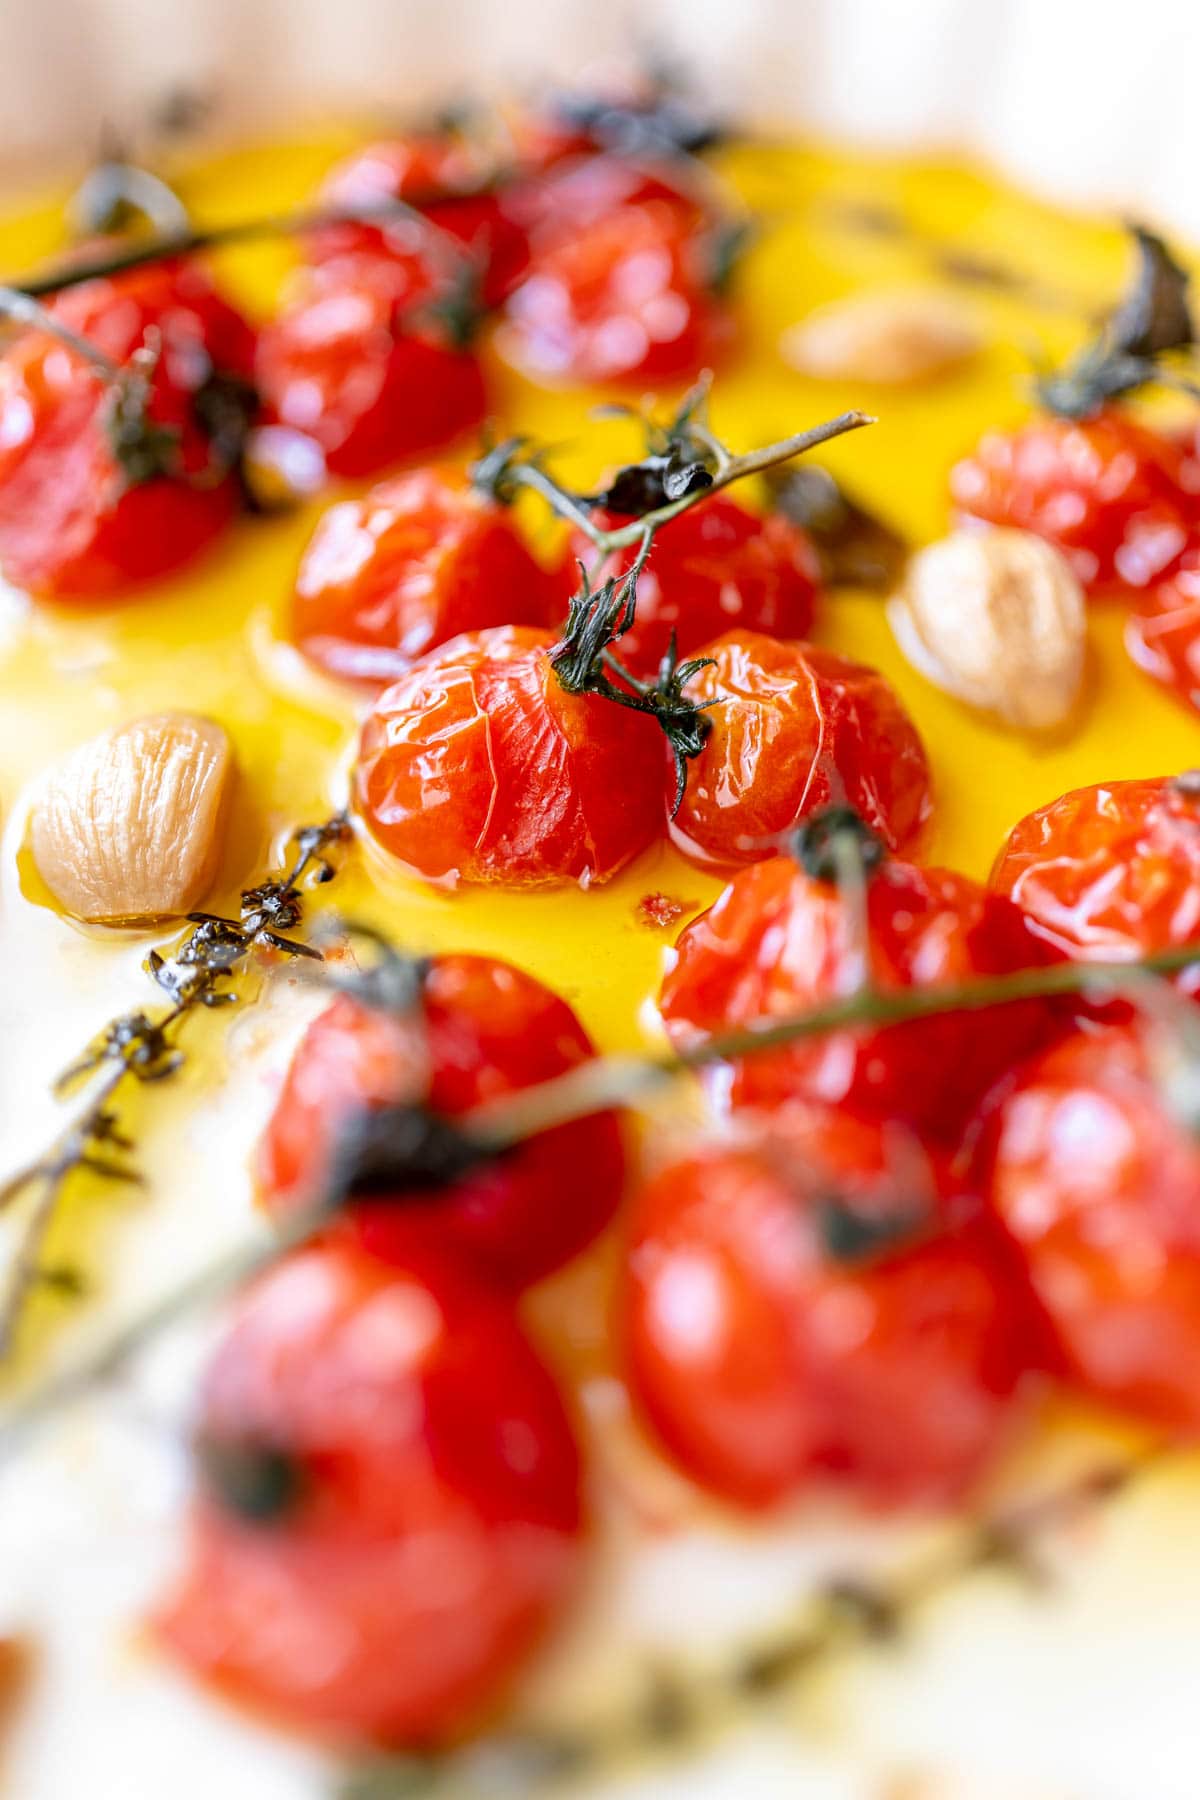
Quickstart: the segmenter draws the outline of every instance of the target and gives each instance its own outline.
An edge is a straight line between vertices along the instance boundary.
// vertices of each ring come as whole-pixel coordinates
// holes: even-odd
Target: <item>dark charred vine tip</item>
[[[161,337],[156,328],[149,328],[144,344],[135,352],[110,387],[103,401],[102,422],[109,447],[125,488],[135,488],[158,478],[169,478],[181,474],[180,433],[176,427],[153,420],[149,410],[154,397],[154,379],[162,353]]]
[[[911,548],[903,536],[849,495],[828,470],[812,463],[796,463],[767,471],[764,478],[774,508],[806,533],[815,548],[827,585],[849,585],[887,592],[896,587]]]
[[[368,967],[349,967],[327,961],[323,976],[326,985],[373,1009],[404,1017],[417,1013],[422,1005],[425,985],[433,965],[431,958],[411,955],[401,951],[380,931],[364,922],[340,918],[330,919],[319,935],[321,940],[333,937],[370,944],[375,957]]]
[[[820,1198],[813,1209],[818,1241],[823,1253],[834,1263],[851,1268],[877,1261],[913,1242],[928,1226],[927,1209],[909,1206],[888,1213],[865,1212],[844,1195],[833,1193]]]
[[[798,826],[791,835],[787,848],[806,873],[815,880],[837,884],[844,872],[847,853],[855,857],[864,874],[868,875],[879,867],[886,857],[886,848],[881,840],[852,807],[836,805],[815,814]]]
[[[648,454],[642,461],[620,468],[605,489],[590,497],[590,503],[629,517],[641,517],[683,497],[711,487],[714,479],[710,456],[691,457],[683,446],[677,443],[665,452]]]
[[[224,1510],[248,1525],[269,1526],[292,1514],[303,1497],[306,1475],[298,1459],[290,1451],[261,1439],[249,1437],[235,1438],[201,1434],[194,1444],[195,1465],[208,1494]]]
[[[421,1103],[408,1103],[365,1110],[354,1115],[342,1130],[327,1183],[327,1204],[332,1211],[346,1201],[365,1196],[397,1201],[451,1187],[475,1169],[500,1153],[497,1147],[465,1132],[460,1126]]]

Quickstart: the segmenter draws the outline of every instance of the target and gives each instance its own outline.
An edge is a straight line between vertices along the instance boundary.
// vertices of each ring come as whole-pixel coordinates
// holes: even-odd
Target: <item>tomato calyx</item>
[[[593,147],[627,158],[694,156],[729,139],[730,125],[687,99],[672,71],[660,68],[651,72],[643,90],[625,95],[608,95],[591,93],[551,95],[544,109],[557,124],[586,139]]]
[[[806,534],[816,551],[826,585],[847,585],[888,593],[894,590],[911,548],[899,532],[859,503],[825,468],[806,462],[768,471],[764,479],[776,511]]]
[[[924,1232],[928,1225],[927,1208],[910,1205],[899,1206],[893,1211],[864,1211],[843,1194],[834,1191],[816,1199],[812,1210],[818,1240],[825,1255],[837,1265],[855,1267],[874,1262],[894,1251],[909,1245]]]
[[[1109,402],[1154,382],[1195,394],[1200,390],[1160,360],[1173,352],[1194,349],[1197,338],[1189,301],[1189,275],[1172,255],[1162,238],[1136,223],[1130,226],[1139,260],[1129,292],[1095,337],[1064,371],[1039,377],[1035,387],[1040,404],[1047,410],[1069,420],[1084,420],[1096,414]]]
[[[827,808],[804,821],[789,835],[787,848],[806,874],[815,880],[837,884],[845,879],[848,868],[867,876],[881,865],[887,856],[886,847],[881,839],[852,807],[839,805]]]
[[[224,1510],[251,1527],[273,1525],[294,1512],[306,1489],[305,1471],[297,1458],[287,1449],[258,1438],[243,1437],[232,1439],[203,1433],[192,1447],[196,1466],[208,1495]]]
[[[493,1159],[502,1148],[462,1129],[458,1124],[422,1103],[403,1103],[369,1108],[353,1114],[341,1132],[328,1190],[333,1209],[345,1201],[366,1196],[400,1200],[453,1186],[484,1163]]]

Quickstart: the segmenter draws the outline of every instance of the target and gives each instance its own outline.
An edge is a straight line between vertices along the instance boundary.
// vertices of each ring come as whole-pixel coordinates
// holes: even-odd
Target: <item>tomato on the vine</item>
[[[1191,1089],[1185,1042],[1173,1042],[1168,1020],[1160,1024],[1143,1021],[1078,1032],[1028,1064],[1000,1092],[985,1118],[977,1152],[978,1166],[992,1204],[1026,1260],[1032,1284],[1056,1334],[1068,1375],[1092,1394],[1152,1421],[1194,1434],[1200,1430],[1200,1149],[1187,1099]],[[1181,1108],[1176,1111],[1171,1094],[1173,1066],[1180,1075]]]
[[[241,498],[233,470],[254,404],[250,387],[255,335],[195,263],[165,262],[65,289],[48,307],[49,314],[121,370],[115,383],[49,331],[24,329],[0,359],[0,564],[8,580],[41,597],[89,600],[167,575],[202,551],[232,519]]]
[[[478,1105],[564,1074],[594,1056],[593,1045],[569,1006],[534,977],[492,957],[441,954],[421,967],[419,994],[410,1014],[389,1012],[345,993],[312,1022],[297,1048],[258,1153],[257,1174],[264,1204],[281,1214],[319,1201],[341,1133],[360,1110],[412,1102],[452,1120]],[[405,1247],[414,1220],[482,1265],[491,1274],[514,1288],[539,1279],[583,1250],[608,1223],[620,1199],[625,1170],[620,1130],[615,1114],[604,1112],[551,1128],[476,1166],[449,1186],[416,1194],[366,1193],[345,1204],[344,1227],[384,1258]]]
[[[1074,790],[1023,818],[1013,829],[1000,852],[990,877],[993,889],[1018,903],[1033,933],[1059,955],[1074,959],[1121,963],[1200,938],[1200,779],[1186,774],[1180,777],[1116,781]],[[1180,985],[1192,992],[1200,985],[1200,977],[1194,969],[1180,976]]]
[[[527,546],[510,512],[468,487],[457,470],[426,468],[393,477],[357,499],[337,503],[323,515],[301,561],[291,601],[290,635],[309,660],[333,675],[379,685],[394,679],[419,656],[463,632],[501,625],[550,625],[565,611],[561,580],[540,565]]]
[[[635,622],[614,647],[623,665],[639,676],[653,676],[670,650],[673,636],[678,652],[685,657],[728,630],[745,630],[783,639],[802,639],[809,632],[820,587],[820,571],[815,551],[804,533],[777,512],[758,517],[728,494],[718,493],[658,529],[649,560],[638,580]],[[601,580],[627,570],[636,552],[632,549],[607,556],[594,579]],[[575,530],[569,544],[572,570],[577,559],[589,564],[596,553],[585,533]],[[592,516],[599,529],[610,530],[629,523],[623,516],[599,507]]]
[[[569,1595],[582,1556],[579,1468],[573,1432],[554,1381],[524,1336],[507,1303],[452,1260],[417,1247],[404,1267],[388,1266],[343,1241],[307,1249],[277,1265],[242,1297],[205,1378],[197,1435],[199,1478],[182,1573],[157,1622],[161,1638],[194,1673],[233,1700],[290,1728],[339,1746],[429,1744],[470,1724],[501,1696]]]
[[[1012,1260],[976,1205],[954,1193],[942,1160],[894,1126],[869,1125],[838,1112],[815,1110],[782,1134],[703,1149],[659,1172],[634,1200],[620,1323],[634,1393],[669,1450],[698,1482],[740,1505],[765,1506],[821,1476],[839,1478],[878,1504],[955,1499],[977,1477],[1007,1432],[1019,1379],[1043,1347]]]
[[[845,996],[864,975],[884,994],[916,987],[943,986],[1038,965],[1047,955],[1017,906],[957,872],[919,867],[867,851],[863,865],[863,907],[860,919],[854,886],[842,886],[826,851],[816,849],[825,821],[818,817],[800,832],[799,861],[782,854],[741,871],[707,912],[683,929],[661,991],[660,1010],[673,1043],[692,1050],[714,1035],[773,1023]],[[1051,1016],[1044,1002],[1030,999],[974,1011],[948,1011],[889,1025],[848,1025],[766,1049],[732,1055],[714,1077],[732,1106],[776,1107],[793,1101],[838,1103],[867,1116],[901,1121],[951,1139],[987,1087],[1048,1034]]]
[[[1200,711],[1200,541],[1194,533],[1173,568],[1152,586],[1137,593],[1125,629],[1125,644],[1133,662],[1180,700]]]
[[[683,853],[716,866],[771,857],[784,833],[831,804],[849,804],[892,851],[910,852],[918,845],[932,810],[929,768],[921,737],[890,686],[880,673],[812,644],[781,641],[756,631],[736,629],[700,650],[710,661],[691,676],[684,690],[688,698],[706,708],[707,740],[690,767],[686,791],[669,829]],[[624,638],[614,648],[622,655]]]

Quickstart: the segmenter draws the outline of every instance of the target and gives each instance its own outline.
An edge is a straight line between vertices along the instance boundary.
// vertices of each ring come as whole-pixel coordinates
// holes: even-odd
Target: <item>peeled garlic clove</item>
[[[780,346],[785,359],[803,373],[821,379],[857,380],[886,384],[903,384],[929,379],[963,362],[980,350],[982,339],[973,315],[954,297],[932,288],[889,292],[874,291],[857,294],[818,309],[786,332]]]
[[[959,531],[917,553],[910,562],[904,586],[888,605],[889,621],[907,659],[947,692],[1022,729],[1046,730],[1070,717],[1080,693],[1085,663],[1086,607],[1081,585],[1063,555],[1040,538],[1019,530],[997,528]]]
[[[235,761],[225,729],[211,720],[184,713],[163,713],[127,724],[81,745],[53,771],[31,817],[31,848],[40,876],[65,910],[84,921],[103,923],[139,923],[185,913],[199,904],[213,880],[219,862]]]

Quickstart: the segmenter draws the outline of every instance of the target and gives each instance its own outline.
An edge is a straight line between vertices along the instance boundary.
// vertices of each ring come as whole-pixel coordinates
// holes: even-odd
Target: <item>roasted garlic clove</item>
[[[780,348],[786,360],[803,373],[821,379],[852,380],[897,385],[930,379],[964,362],[981,348],[981,335],[972,313],[953,296],[933,288],[855,294],[816,310],[785,333]]]

